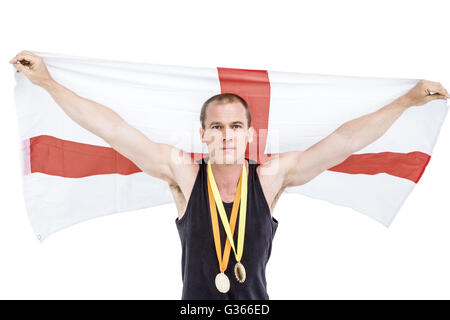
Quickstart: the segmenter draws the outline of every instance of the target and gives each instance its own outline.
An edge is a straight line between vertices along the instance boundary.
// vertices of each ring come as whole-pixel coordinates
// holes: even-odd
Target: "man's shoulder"
[[[183,186],[189,186],[196,177],[198,173],[201,164],[201,160],[196,160],[192,159],[190,154],[183,151],[182,155],[178,155],[178,159],[170,161],[171,172],[172,170],[173,180],[169,184],[177,185],[183,188]]]
[[[258,166],[257,171],[260,179],[264,179],[271,180],[279,185],[284,185],[285,181],[288,177],[289,173],[296,165],[299,161],[302,151],[291,151],[293,152],[288,152],[273,154],[265,161]]]
[[[278,198],[285,188],[284,185],[285,180],[284,170],[282,167],[282,163],[280,155],[276,154],[277,155],[271,155],[268,159],[257,166],[256,171],[262,189],[268,204],[272,211],[275,204]]]
[[[280,167],[280,158],[279,154],[275,154],[277,155],[271,155],[270,158],[269,158],[262,162],[256,167],[256,171],[258,175],[258,177],[261,182],[263,181],[267,181],[266,185],[270,185],[271,180],[273,182],[282,179],[282,171]]]
[[[257,170],[260,174],[265,175],[271,176],[275,175],[280,174],[280,165],[282,165],[283,159],[283,157],[278,154],[272,154],[272,155],[258,165]]]

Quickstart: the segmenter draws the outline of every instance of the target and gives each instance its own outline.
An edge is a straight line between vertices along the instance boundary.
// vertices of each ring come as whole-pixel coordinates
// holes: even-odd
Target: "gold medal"
[[[215,284],[219,292],[225,293],[229,291],[230,287],[230,282],[228,277],[225,273],[221,272],[219,273],[218,273],[215,279]]]
[[[246,276],[246,272],[244,267],[240,261],[236,263],[235,266],[234,270],[235,276],[238,282],[243,283],[245,280]]]

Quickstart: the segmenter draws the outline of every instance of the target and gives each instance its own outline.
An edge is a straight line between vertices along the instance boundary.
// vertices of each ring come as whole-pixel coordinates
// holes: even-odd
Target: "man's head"
[[[223,93],[211,97],[203,104],[200,115],[200,121],[202,126],[200,129],[200,134],[202,141],[208,145],[209,157],[213,163],[235,164],[244,159],[247,143],[252,142],[256,131],[251,126],[251,115],[246,101],[241,97],[235,94],[229,93]]]

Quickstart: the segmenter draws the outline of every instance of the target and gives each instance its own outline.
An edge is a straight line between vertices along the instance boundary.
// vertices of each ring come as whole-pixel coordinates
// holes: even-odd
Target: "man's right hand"
[[[17,72],[21,72],[34,84],[45,88],[49,87],[54,80],[50,75],[44,62],[42,57],[36,55],[28,51],[23,50],[19,53],[13,58],[9,62],[16,68]]]

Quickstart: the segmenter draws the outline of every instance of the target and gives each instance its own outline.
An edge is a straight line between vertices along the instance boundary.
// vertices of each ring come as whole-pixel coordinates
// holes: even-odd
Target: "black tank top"
[[[207,158],[196,161],[200,167],[184,214],[181,219],[177,218],[175,220],[182,246],[182,259],[181,263],[183,287],[181,300],[207,299],[232,300],[251,299],[268,300],[269,298],[266,288],[265,268],[271,254],[272,242],[279,222],[271,216],[270,210],[262,189],[256,169],[259,164],[252,160],[245,158],[248,162],[248,182],[247,209],[244,244],[244,249],[241,261],[246,270],[246,279],[242,284],[237,281],[234,274],[234,266],[236,261],[233,249],[231,248],[229,262],[225,273],[230,281],[230,290],[226,293],[219,292],[215,285],[215,277],[220,271],[215,248],[209,205],[209,201],[207,185]],[[224,228],[218,217],[220,234],[222,256],[227,238]],[[223,202],[226,213],[229,221],[231,213],[233,202],[229,203]],[[239,224],[239,215],[235,225],[234,240],[237,250],[237,239]]]

